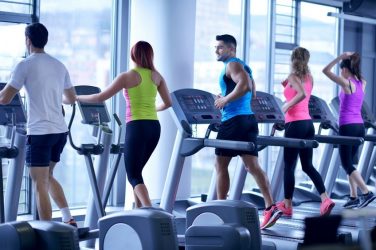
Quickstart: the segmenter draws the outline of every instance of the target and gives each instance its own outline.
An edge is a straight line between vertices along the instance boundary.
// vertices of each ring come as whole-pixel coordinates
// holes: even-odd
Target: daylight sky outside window
[[[41,4],[40,19],[43,24],[45,24],[49,31],[49,41],[46,47],[46,52],[57,58],[64,63],[70,74],[73,85],[94,85],[102,89],[110,83],[110,68],[111,62],[110,58],[111,52],[110,48],[111,42],[112,1],[108,0],[65,0],[63,6],[61,1],[51,0],[43,0]],[[88,194],[92,191],[88,187],[90,186],[84,158],[82,155],[78,155],[76,151],[72,149],[68,143],[64,150],[61,161],[57,167],[55,172],[63,187],[71,206],[86,206]],[[79,110],[77,109],[75,120],[73,124],[72,134],[76,144],[89,143],[93,143],[97,141],[91,134],[92,130],[91,126],[81,124],[81,118]],[[67,124],[71,114],[71,108],[65,104]],[[98,158],[94,158],[95,165]],[[109,109],[109,102],[107,106]]]

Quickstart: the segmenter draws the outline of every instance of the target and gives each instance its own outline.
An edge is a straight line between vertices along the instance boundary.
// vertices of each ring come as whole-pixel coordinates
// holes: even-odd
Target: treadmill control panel
[[[252,98],[252,111],[254,112],[256,119],[259,123],[273,123],[284,124],[284,115],[282,111],[278,102],[282,102],[279,100],[274,96],[270,94],[262,92],[257,91],[256,94],[256,98]]]
[[[82,118],[83,119],[82,123],[87,124],[92,124],[105,123],[109,123],[110,121],[109,113],[108,112],[105,103],[90,103],[78,102],[78,105],[81,112]],[[82,85],[78,86],[75,86],[75,90],[78,96],[79,95],[87,95],[99,93],[101,91],[100,88],[93,86]]]
[[[172,107],[179,121],[185,121],[189,124],[206,124],[219,123],[221,119],[221,114],[219,110],[214,106],[214,95],[208,92],[200,90],[194,89],[181,89],[171,93],[172,101]]]
[[[4,126],[8,125],[12,125],[12,118],[14,115],[15,119],[15,124],[24,124],[26,123],[26,119],[25,110],[19,93],[18,92],[8,105],[0,105],[0,125],[4,125]],[[4,88],[6,84],[4,83],[0,83],[0,91]]]
[[[172,92],[171,94],[173,102],[172,107],[179,121],[186,121],[190,124],[206,124],[219,123],[221,119],[221,112],[214,105],[214,95],[205,91],[194,89],[182,89]],[[256,92],[257,97],[252,99],[252,109],[255,114],[256,118],[259,123],[275,123],[284,124],[284,115],[278,103],[278,99],[272,95],[262,92]]]
[[[334,117],[327,104],[324,100],[316,96],[312,95],[311,96],[309,102],[309,112],[313,122],[337,124],[337,119]]]

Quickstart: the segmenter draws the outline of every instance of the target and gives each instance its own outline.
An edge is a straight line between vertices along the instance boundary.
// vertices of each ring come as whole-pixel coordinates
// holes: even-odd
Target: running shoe
[[[373,194],[374,193],[369,191],[367,194],[360,195],[359,198],[359,203],[358,208],[363,208],[365,207],[374,200],[376,199],[376,196]]]
[[[78,227],[76,222],[73,218],[69,220],[70,221],[64,222],[64,223],[72,226],[77,228]]]
[[[269,227],[273,226],[276,222],[281,216],[283,212],[278,209],[275,205],[272,205],[270,209],[268,210],[264,210],[263,215],[263,221],[260,228],[263,229],[269,228]]]
[[[283,212],[283,216],[291,217],[293,212],[293,211],[292,207],[286,207],[284,201],[279,201],[281,202],[277,202],[276,205],[279,210]]]
[[[344,208],[349,209],[358,207],[359,203],[359,201],[360,201],[358,197],[349,197],[345,204],[343,206]]]
[[[333,208],[334,208],[335,204],[330,198],[327,198],[321,203],[320,208],[320,214],[323,215],[329,215]]]

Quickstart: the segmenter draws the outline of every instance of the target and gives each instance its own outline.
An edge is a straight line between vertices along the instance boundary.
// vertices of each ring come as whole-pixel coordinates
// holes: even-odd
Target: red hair
[[[156,70],[153,63],[154,55],[152,46],[147,42],[145,41],[139,41],[132,47],[131,52],[131,58],[135,63],[138,66],[152,70]]]

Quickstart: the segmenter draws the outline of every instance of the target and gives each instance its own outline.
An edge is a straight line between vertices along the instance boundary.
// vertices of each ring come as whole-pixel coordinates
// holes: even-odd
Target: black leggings
[[[150,157],[157,145],[160,137],[160,130],[161,132],[160,124],[158,120],[137,120],[126,123],[125,145],[124,154],[124,161],[126,169],[128,180],[134,189],[136,185],[144,183],[142,176],[142,171]]]
[[[325,192],[325,187],[322,178],[318,172],[312,164],[313,148],[298,149],[300,148],[289,148],[285,147],[284,150],[284,161],[285,165],[284,178],[284,191],[286,199],[292,199],[294,190],[295,182],[295,178],[294,174],[297,162],[298,156],[299,155],[303,171],[310,177],[319,193],[321,194]],[[313,139],[315,132],[312,120],[302,120],[290,122],[285,125],[285,138],[308,139]]]
[[[343,145],[339,145],[339,153],[342,165],[342,166],[348,175],[351,175],[352,172],[356,170],[354,166],[354,159],[357,154],[359,147],[359,145],[353,146]],[[364,124],[348,124],[344,125],[339,126],[339,135],[344,136],[360,137],[364,137],[365,135],[365,131]]]

